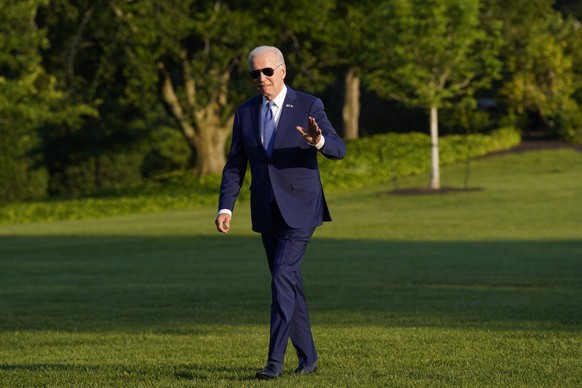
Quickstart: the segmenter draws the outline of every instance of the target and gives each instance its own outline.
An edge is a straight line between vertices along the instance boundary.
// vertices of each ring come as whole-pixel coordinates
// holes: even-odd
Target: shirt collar
[[[283,87],[281,91],[273,100],[274,103],[277,107],[279,109],[282,107],[286,97],[287,92],[287,88],[285,84],[283,84]],[[268,101],[266,97],[263,97],[263,106],[266,106],[267,101]]]

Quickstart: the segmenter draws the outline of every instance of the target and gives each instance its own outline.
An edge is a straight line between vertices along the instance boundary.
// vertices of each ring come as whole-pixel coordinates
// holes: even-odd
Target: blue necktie
[[[268,101],[264,119],[263,131],[264,129],[263,138],[264,146],[269,156],[271,156],[273,150],[275,127],[275,122],[273,113],[272,109],[273,101]]]

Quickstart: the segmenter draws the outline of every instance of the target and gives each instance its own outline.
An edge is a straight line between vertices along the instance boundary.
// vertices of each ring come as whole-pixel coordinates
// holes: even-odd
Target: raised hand
[[[308,124],[307,131],[304,131],[303,127],[300,126],[296,126],[297,131],[301,134],[308,143],[313,145],[316,144],[320,141],[322,136],[322,132],[317,123],[313,117],[309,116],[308,120]]]

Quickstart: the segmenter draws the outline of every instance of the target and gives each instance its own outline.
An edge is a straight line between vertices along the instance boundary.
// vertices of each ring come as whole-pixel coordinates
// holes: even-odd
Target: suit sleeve
[[[238,110],[237,110],[234,117],[231,145],[225,166],[223,170],[218,209],[227,209],[233,212],[234,206],[244,180],[248,162],[248,158],[243,144],[240,121]]]
[[[345,144],[334,129],[325,112],[323,103],[320,99],[316,98],[311,106],[309,115],[313,117],[322,131],[322,133],[325,139],[325,145],[319,150],[326,158],[338,160],[345,158],[346,148]]]

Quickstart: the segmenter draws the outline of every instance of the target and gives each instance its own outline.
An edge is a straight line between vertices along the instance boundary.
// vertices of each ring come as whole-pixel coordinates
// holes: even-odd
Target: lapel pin
[[[291,104],[286,104],[285,107],[292,108],[293,108],[293,105]]]

